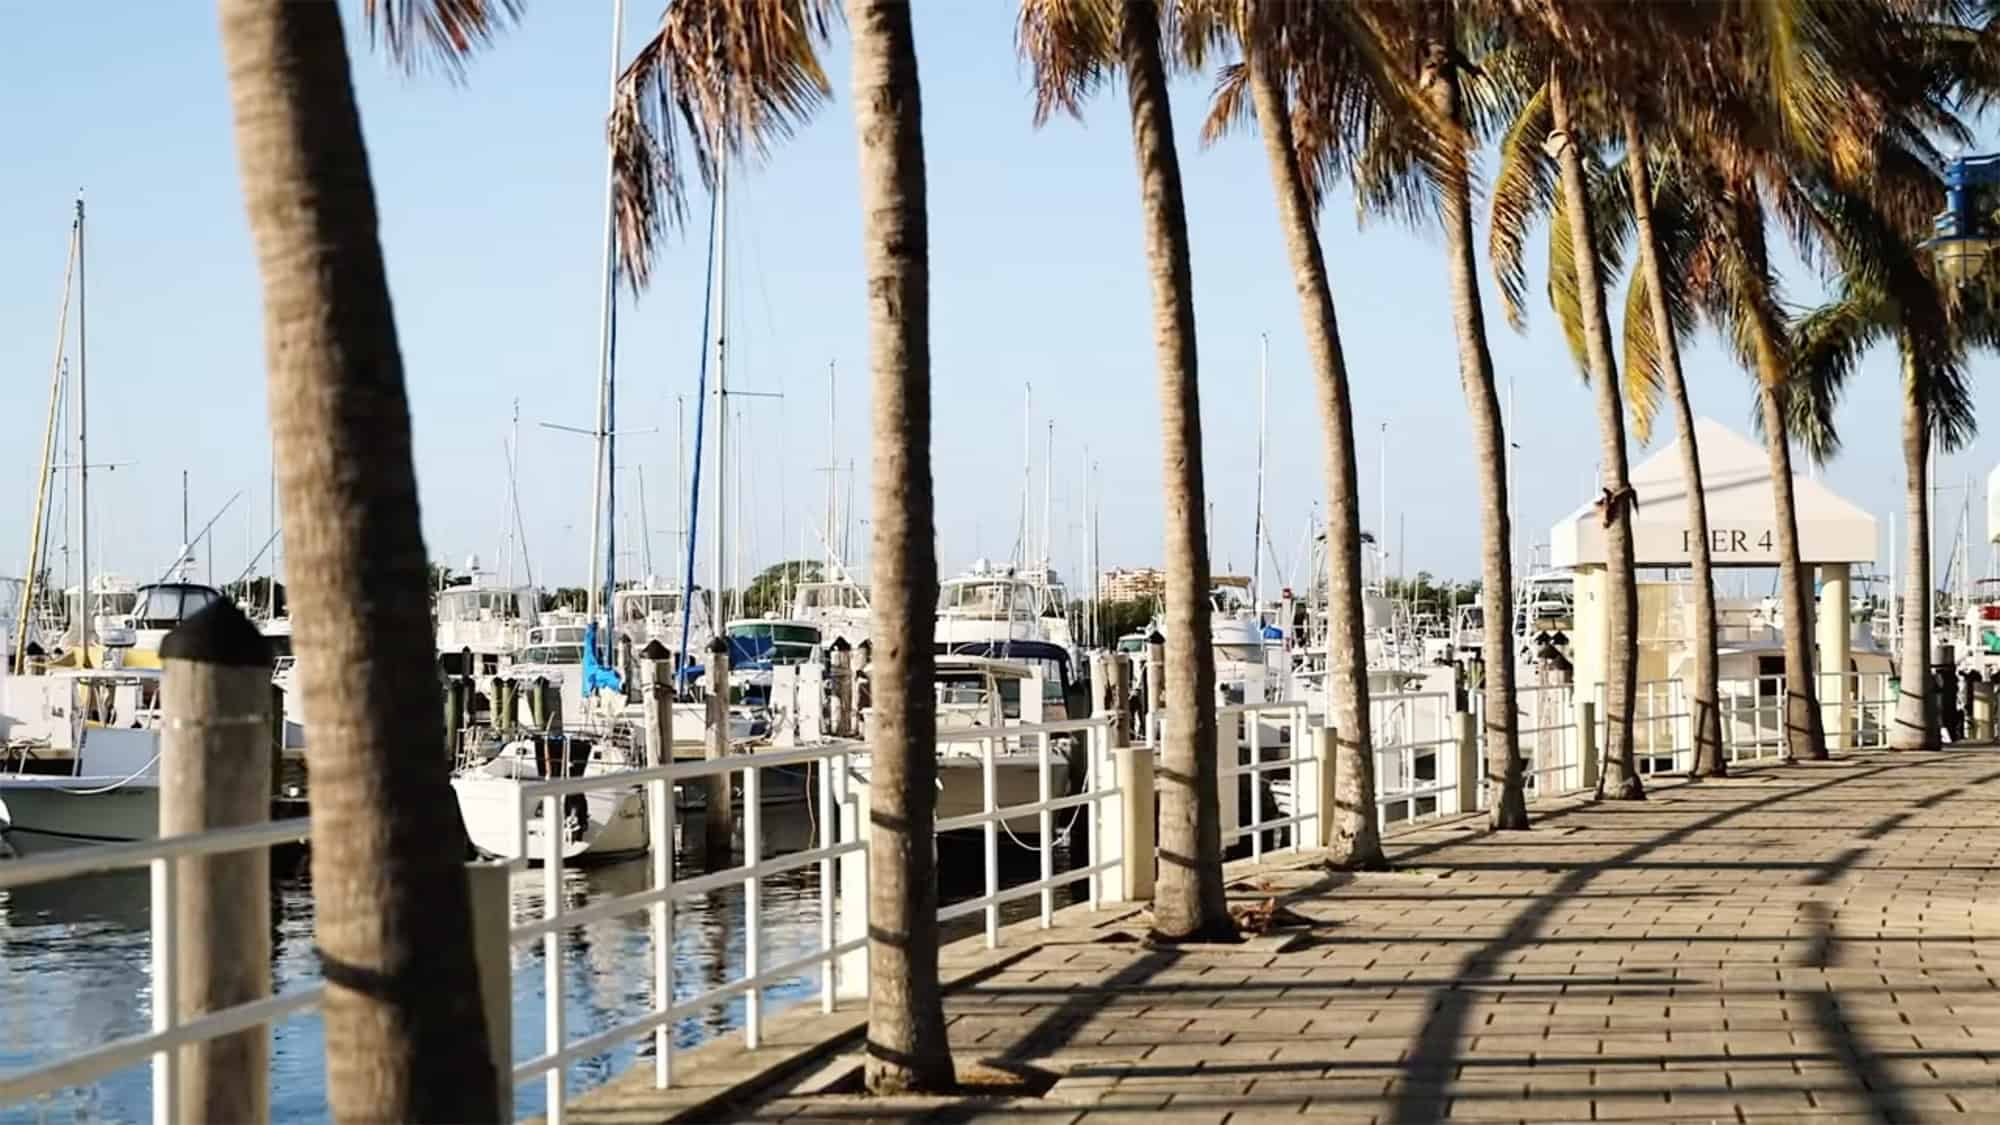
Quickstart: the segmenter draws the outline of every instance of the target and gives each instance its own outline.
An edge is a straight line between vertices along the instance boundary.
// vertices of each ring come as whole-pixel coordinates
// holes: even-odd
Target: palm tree
[[[1550,213],[1548,294],[1594,393],[1599,427],[1601,494],[1596,507],[1602,523],[1606,557],[1607,677],[1604,685],[1607,737],[1598,792],[1612,799],[1642,799],[1645,791],[1637,770],[1632,734],[1637,661],[1636,598],[1631,512],[1634,494],[1629,482],[1624,426],[1623,396],[1612,348],[1601,280],[1616,252],[1617,231],[1608,228],[1603,215],[1623,211],[1606,199],[1616,188],[1614,177],[1586,173],[1587,138],[1571,99],[1563,60],[1549,63],[1545,82],[1520,108],[1500,143],[1501,164],[1494,190],[1491,242],[1494,267],[1510,321],[1521,327],[1525,273],[1522,254],[1528,225],[1542,212]]]
[[[1223,68],[1214,111],[1203,130],[1205,141],[1219,138],[1242,109],[1246,90],[1263,140],[1315,375],[1325,447],[1324,468],[1328,501],[1328,719],[1336,734],[1335,808],[1323,811],[1328,861],[1349,869],[1386,869],[1377,811],[1362,600],[1358,482],[1349,382],[1331,290],[1317,229],[1316,202],[1308,178],[1292,127],[1288,69],[1315,66],[1343,68],[1353,60],[1338,56],[1349,42],[1337,20],[1320,19],[1345,11],[1335,6],[1259,3],[1231,13],[1212,29],[1190,19],[1182,48],[1191,65],[1200,66],[1210,41],[1228,35],[1241,42],[1245,61]]]
[[[1901,608],[1905,641],[1898,656],[1899,693],[1889,744],[1896,749],[1937,748],[1939,736],[1936,698],[1929,682],[1930,530],[1928,459],[1933,447],[1952,452],[1965,447],[1976,433],[1976,417],[1964,367],[1969,350],[1996,342],[1996,309],[1977,294],[1940,294],[1914,232],[1894,230],[1874,208],[1851,196],[1824,196],[1826,224],[1843,277],[1831,300],[1798,319],[1793,326],[1794,391],[1799,407],[1791,419],[1809,454],[1822,461],[1838,450],[1839,439],[1831,424],[1832,410],[1866,350],[1890,342],[1898,348],[1903,396],[1901,443],[1905,461],[1909,582]]]
[[[870,997],[866,1081],[871,1093],[944,1092],[954,1080],[938,979],[938,920],[934,837],[936,785],[933,623],[939,583],[933,530],[927,208],[918,75],[910,6],[905,0],[848,0],[853,39],[853,84],[859,137],[874,397],[873,535],[875,660],[870,853]]]
[[[339,8],[333,0],[220,0],[220,22],[246,207],[260,264],[273,443],[285,519],[303,711],[314,732],[313,872],[317,941],[326,983],[324,1019],[330,1109],[340,1121],[491,1120],[500,1114],[488,1037],[508,1034],[484,1025],[473,947],[462,832],[444,758],[412,749],[437,745],[441,713],[405,384],[379,238],[378,219]],[[365,7],[395,55],[409,60],[426,51],[450,67],[514,13],[511,0],[398,1]]]
[[[1122,72],[1127,86],[1154,307],[1154,333],[1162,416],[1167,629],[1166,692],[1170,701],[1160,765],[1160,871],[1155,888],[1154,927],[1159,939],[1178,942],[1234,939],[1222,880],[1214,663],[1208,601],[1209,585],[1192,283],[1187,225],[1162,47],[1160,10],[1155,0],[1023,0],[1018,45],[1034,69],[1037,123],[1058,108],[1079,116],[1083,99],[1115,69]]]
[[[1684,262],[1693,238],[1683,199],[1653,183],[1653,158],[1636,110],[1628,103],[1619,111],[1626,144],[1625,160],[1637,251],[1637,265],[1630,283],[1624,320],[1627,390],[1636,436],[1647,442],[1658,388],[1664,387],[1674,413],[1687,499],[1687,539],[1694,599],[1694,679],[1691,699],[1694,745],[1692,777],[1726,777],[1728,761],[1721,742],[1716,598],[1705,494],[1691,406],[1680,360],[1680,341],[1692,332],[1694,315]]]
[[[927,208],[918,77],[910,5],[892,0],[849,0],[873,368],[875,593],[870,816],[870,996],[866,1082],[871,1093],[944,1092],[954,1080],[939,983],[935,836],[936,782],[932,623],[938,585],[930,462],[930,378]],[[835,10],[829,0],[674,0],[663,14],[660,29],[624,74],[611,122],[621,245],[634,283],[644,283],[656,241],[684,215],[681,146],[686,144],[704,177],[735,154],[760,149],[804,120],[831,93],[819,60]]]

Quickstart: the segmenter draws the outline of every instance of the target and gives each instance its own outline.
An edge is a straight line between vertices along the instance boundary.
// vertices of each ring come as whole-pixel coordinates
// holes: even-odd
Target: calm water
[[[14,1069],[150,1029],[148,880],[142,870],[0,892],[0,1071]],[[569,1035],[573,1040],[644,1013],[651,1005],[647,915],[643,912],[565,931],[563,951],[563,994]],[[680,902],[675,935],[675,999],[687,998],[740,976],[744,950],[742,887]],[[299,1122],[325,1119],[322,1027],[317,1013],[306,1013],[273,1028],[272,1107],[274,1121]],[[317,981],[310,884],[302,858],[274,861],[273,986],[279,994],[309,987]],[[0,1123],[51,1121],[132,1122],[150,1116],[150,1072],[143,1064],[85,1088],[66,1090],[34,1103],[0,1108]],[[806,954],[818,944],[817,865],[765,879],[760,904],[763,962],[773,964]],[[514,1057],[518,1061],[543,1053],[543,952],[538,941],[513,951]],[[565,874],[566,909],[647,887],[650,865],[644,858]],[[689,1047],[740,1026],[742,997],[675,1026],[676,1043]],[[622,1072],[641,1056],[638,1042],[570,1067],[571,1096]],[[806,848],[811,824],[803,806],[765,813],[766,834],[797,833],[797,839],[775,841],[776,852]],[[517,921],[540,915],[543,879],[540,870],[515,874],[512,897]],[[818,974],[766,989],[766,1015],[817,994]],[[1003,839],[1003,882],[1014,884],[1037,877],[1034,857]],[[538,1079],[519,1091],[516,1114],[541,1113],[545,1085]],[[976,847],[941,864],[942,870],[979,872]],[[981,893],[978,885],[947,883],[940,888],[947,901]],[[1009,917],[1025,916],[1036,908],[1032,898],[1009,905]],[[682,852],[680,871],[689,872],[698,858]]]

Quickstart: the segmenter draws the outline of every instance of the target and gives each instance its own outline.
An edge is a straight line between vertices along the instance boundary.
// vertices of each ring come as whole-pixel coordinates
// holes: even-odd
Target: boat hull
[[[6,838],[17,853],[32,854],[82,846],[155,839],[159,831],[159,791],[156,785],[131,782],[104,789],[124,779],[80,777],[26,777],[0,782],[0,798],[7,813]]]
[[[522,781],[509,778],[461,776],[451,781],[472,846],[488,856],[540,863],[546,858],[548,825],[540,801],[527,817],[524,852],[520,830]],[[596,861],[642,854],[647,850],[649,838],[644,790],[629,786],[564,798],[561,813],[561,854],[566,861]]]

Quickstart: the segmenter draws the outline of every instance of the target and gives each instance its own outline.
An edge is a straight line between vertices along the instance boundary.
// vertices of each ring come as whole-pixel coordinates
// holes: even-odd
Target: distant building
[[[1103,600],[1109,602],[1150,601],[1164,594],[1165,573],[1161,569],[1149,567],[1138,568],[1115,568],[1103,571],[1100,577],[1100,595]]]

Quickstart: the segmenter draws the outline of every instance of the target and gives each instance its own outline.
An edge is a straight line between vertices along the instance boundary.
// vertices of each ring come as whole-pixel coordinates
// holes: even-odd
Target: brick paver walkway
[[[1765,768],[1725,782],[1661,785],[1645,804],[1547,803],[1529,834],[1488,835],[1469,822],[1432,826],[1391,840],[1394,874],[1353,876],[1268,868],[1231,886],[1241,899],[1288,892],[1314,926],[1290,951],[1155,950],[1128,939],[1143,919],[1080,915],[1020,962],[947,1000],[954,1046],[963,1056],[1030,1063],[1061,1076],[1045,1097],[1007,1101],[887,1101],[793,1094],[737,1111],[756,1120],[967,1119],[995,1113],[1053,1121],[1253,1121],[1275,1116],[1360,1121],[1875,1121],[2000,1119],[2000,751],[1863,754],[1835,764]]]

